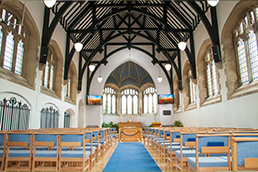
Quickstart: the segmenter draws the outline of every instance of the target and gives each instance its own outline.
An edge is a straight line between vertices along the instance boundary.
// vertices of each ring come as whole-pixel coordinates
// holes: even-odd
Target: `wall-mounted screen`
[[[102,105],[102,96],[100,95],[88,95],[87,98],[87,105]]]
[[[164,94],[162,95],[158,95],[158,104],[174,104],[173,94]]]

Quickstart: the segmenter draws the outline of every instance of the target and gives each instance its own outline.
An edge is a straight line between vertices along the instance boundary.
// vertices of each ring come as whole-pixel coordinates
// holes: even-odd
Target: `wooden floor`
[[[110,148],[105,154],[104,157],[102,156],[99,161],[100,162],[95,163],[95,164],[91,171],[103,171],[104,168],[108,162],[113,153],[116,148],[118,144],[118,142],[115,143],[117,144],[113,143],[113,144]],[[148,151],[154,160],[163,172],[164,171],[169,171],[167,164],[167,163],[164,162],[161,158],[158,152],[155,151],[150,148],[152,147],[144,145],[145,147]]]

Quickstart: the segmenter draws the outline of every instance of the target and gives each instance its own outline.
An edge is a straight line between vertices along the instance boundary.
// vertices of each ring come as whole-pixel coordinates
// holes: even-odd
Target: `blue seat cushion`
[[[52,151],[54,150],[50,151],[40,150],[36,150],[36,154],[33,156],[38,157],[42,157],[51,158],[49,157],[53,158],[51,157],[57,157],[57,151]]]
[[[227,159],[219,157],[199,157],[199,167],[228,167],[228,163]],[[188,163],[196,168],[196,157],[191,157],[187,158],[187,161]]]
[[[176,135],[176,138],[180,138],[180,135]]]
[[[94,147],[97,147],[98,145],[98,143],[96,142],[92,143],[93,148]],[[85,143],[85,146],[91,146],[91,143]],[[100,143],[99,142],[99,147],[101,147],[102,144]]]
[[[180,146],[180,143],[172,143],[172,146]],[[165,142],[165,145],[166,146],[170,146],[170,142]],[[163,149],[163,146],[164,144],[162,143],[160,143]]]
[[[3,150],[0,150],[0,157],[3,157]]]
[[[30,157],[30,150],[9,150],[9,157]]]
[[[76,151],[82,151],[83,149],[83,147],[74,147],[73,150]],[[85,146],[85,151],[91,151],[91,147],[89,146]],[[92,148],[93,153],[96,149],[96,147],[92,147]]]
[[[220,146],[224,146],[224,142],[209,142],[208,141],[207,146],[215,146],[213,147]]]
[[[26,150],[26,147],[9,147],[9,150]]]
[[[61,153],[61,157],[64,158],[82,158],[83,156],[83,152],[81,151],[62,151]],[[89,156],[90,155],[90,151],[85,151],[85,158]]]
[[[196,155],[196,151],[194,150],[183,150],[182,153],[183,153],[182,157],[195,157]],[[182,151],[178,150],[176,152],[175,150],[175,155],[179,157],[181,157],[181,152]],[[204,157],[204,154],[197,153],[199,154],[199,157]]]
[[[172,144],[172,151],[175,151],[180,150],[180,146],[173,146]],[[182,146],[182,149],[184,150],[188,150],[191,148],[189,147]],[[170,146],[167,146],[167,149],[169,153],[170,151]]]
[[[197,140],[194,138],[188,138],[187,141],[190,142],[195,142]]]

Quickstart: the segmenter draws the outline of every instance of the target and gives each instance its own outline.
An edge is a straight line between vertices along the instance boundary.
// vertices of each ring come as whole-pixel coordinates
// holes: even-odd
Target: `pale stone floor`
[[[111,147],[109,148],[105,154],[105,155],[100,158],[99,162],[95,163],[95,164],[91,171],[103,171],[104,168],[108,162],[114,151],[118,144],[118,142],[115,143],[113,142]],[[154,160],[163,172],[165,171],[169,171],[169,169],[167,163],[163,160],[158,152],[153,150],[150,146],[145,145],[145,147],[148,151]]]

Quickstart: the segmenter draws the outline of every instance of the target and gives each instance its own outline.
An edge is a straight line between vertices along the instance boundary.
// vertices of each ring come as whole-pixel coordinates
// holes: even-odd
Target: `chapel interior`
[[[83,0],[79,1],[61,0],[2,0],[0,4],[0,157],[1,171],[147,171],[242,171],[258,171],[258,77],[258,1],[235,1],[203,0],[199,1],[163,0]],[[184,157],[183,150],[195,151],[196,153]],[[203,144],[207,144],[198,154],[197,149]],[[144,151],[139,157],[136,151]],[[206,165],[204,158],[210,158]],[[242,155],[249,154],[249,158]],[[240,148],[250,147],[246,150]],[[139,164],[135,160],[139,158]],[[122,158],[127,155],[127,159]]]

